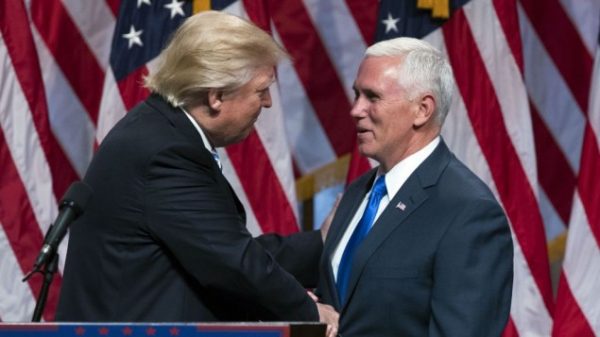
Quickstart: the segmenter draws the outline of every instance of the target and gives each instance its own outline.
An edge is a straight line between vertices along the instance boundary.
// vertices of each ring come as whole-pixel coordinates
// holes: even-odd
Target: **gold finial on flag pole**
[[[450,15],[450,7],[449,0],[417,0],[417,8],[422,9],[428,9],[432,10],[432,14],[431,14],[433,18],[444,19],[448,19]]]
[[[211,7],[210,0],[193,0],[193,14],[198,13],[202,11],[206,11],[211,9]]]
[[[434,0],[417,0],[417,8],[422,9],[432,9]]]

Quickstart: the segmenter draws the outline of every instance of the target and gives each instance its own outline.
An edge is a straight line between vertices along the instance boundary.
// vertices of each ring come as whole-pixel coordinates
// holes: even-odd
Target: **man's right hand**
[[[339,319],[339,315],[332,306],[325,304],[320,303],[316,303],[318,309],[320,322],[326,323],[327,327],[326,336],[329,337],[336,337],[338,332]]]

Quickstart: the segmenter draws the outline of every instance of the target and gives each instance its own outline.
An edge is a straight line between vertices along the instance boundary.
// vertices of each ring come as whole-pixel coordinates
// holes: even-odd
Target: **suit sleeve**
[[[151,234],[170,251],[179,264],[204,287],[219,289],[253,302],[268,310],[276,319],[297,321],[318,320],[318,311],[302,286],[274,260],[272,256],[246,230],[244,221],[238,213],[231,191],[216,178],[218,174],[208,154],[187,144],[170,146],[154,156],[148,165],[145,192],[146,221]]]
[[[455,220],[445,233],[435,257],[432,296],[432,315],[429,327],[429,337],[453,336],[473,337],[484,336],[501,336],[509,316],[513,274],[513,249],[510,231],[505,215],[495,200],[485,199],[470,204]]]
[[[323,247],[322,237],[320,231],[317,230],[313,231],[296,233],[288,236],[282,236],[275,234],[267,234],[256,238],[264,248],[268,250],[279,264],[287,271],[293,275],[305,288],[313,288],[317,286],[319,271],[319,262]]]

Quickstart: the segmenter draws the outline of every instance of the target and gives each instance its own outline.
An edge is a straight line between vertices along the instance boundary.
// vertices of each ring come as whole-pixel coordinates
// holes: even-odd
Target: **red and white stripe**
[[[600,308],[597,295],[600,291],[600,207],[600,193],[600,181],[596,178],[600,168],[600,89],[600,47],[596,39],[595,62],[590,91],[592,95],[588,106],[580,168],[577,187],[572,209],[566,252],[558,291],[557,306],[553,336],[600,336]]]
[[[41,246],[44,232],[48,227],[55,214],[57,188],[62,183],[58,175],[65,165],[54,160],[46,161],[50,155],[64,156],[50,129],[48,110],[44,97],[45,93],[31,30],[28,23],[26,9],[22,2],[2,2],[0,10],[0,54],[1,66],[0,86],[2,90],[0,94],[0,161],[2,168],[0,178],[0,221],[2,233],[0,237],[5,244],[0,252],[2,268],[13,273],[0,278],[1,293],[8,294],[7,298],[16,302],[1,303],[0,308],[8,311],[0,313],[3,320],[14,318],[27,319],[27,309],[33,309],[33,295],[38,293],[41,285],[41,277],[34,277],[24,284],[19,284],[24,272],[33,266],[35,255]],[[56,305],[57,293],[62,279],[58,276],[53,284],[47,305],[51,313]],[[17,298],[10,295],[13,291],[26,296]],[[43,317],[47,319],[54,315],[50,314]]]
[[[338,157],[351,151],[355,138],[354,128],[349,113],[352,94],[350,90],[354,75],[360,60],[355,54],[360,55],[367,45],[360,37],[355,22],[346,14],[351,12],[346,2],[336,1],[316,1],[284,0],[269,2],[269,8],[274,25],[274,33],[288,51],[294,62],[280,67],[279,76],[282,92],[282,100],[287,131],[290,135],[290,143],[294,160],[300,174],[304,174],[333,161]],[[330,12],[319,12],[322,10],[330,10]],[[295,19],[290,23],[290,17]]]
[[[482,175],[484,179],[490,175],[493,181],[487,181],[494,189],[508,216],[513,233],[515,248],[515,278],[511,311],[511,324],[519,334],[526,335],[532,333],[544,335],[550,331],[552,300],[549,267],[546,250],[544,227],[537,200],[537,181],[535,153],[528,111],[527,95],[518,64],[520,50],[511,46],[507,36],[515,36],[514,26],[506,23],[515,20],[516,7],[510,8],[506,2],[490,1],[471,1],[443,27],[445,47],[455,74],[458,90],[468,118],[457,122],[461,124],[471,124],[479,148],[488,166],[489,174]],[[463,148],[463,144],[452,144],[453,149]],[[508,329],[506,335],[518,335]],[[446,133],[446,138],[452,139],[452,135]]]

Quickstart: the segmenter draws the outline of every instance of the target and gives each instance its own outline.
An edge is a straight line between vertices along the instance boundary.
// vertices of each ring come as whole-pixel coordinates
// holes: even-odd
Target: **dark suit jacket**
[[[321,278],[318,291],[324,302],[332,304],[340,313],[340,333],[342,337],[375,336],[413,337],[436,336],[485,337],[500,336],[509,316],[513,270],[513,251],[509,227],[503,211],[486,185],[454,157],[442,140],[434,151],[413,173],[390,202],[356,252],[347,293],[348,299],[344,306],[340,306],[331,267],[332,256],[348,224],[372,184],[376,170],[371,170],[348,187],[337,211],[326,242],[321,263]],[[403,202],[405,209],[395,206]]]
[[[318,262],[322,248],[320,232],[304,233],[285,238],[271,234],[253,240],[245,226],[245,214],[242,206],[209,152],[204,146],[200,135],[182,111],[171,106],[157,95],[153,95],[126,115],[106,137],[92,161],[84,179],[92,188],[94,193],[83,215],[72,225],[63,284],[56,316],[58,321],[157,321],[318,320],[316,306],[293,276],[284,270],[276,260],[307,285],[316,284]]]

